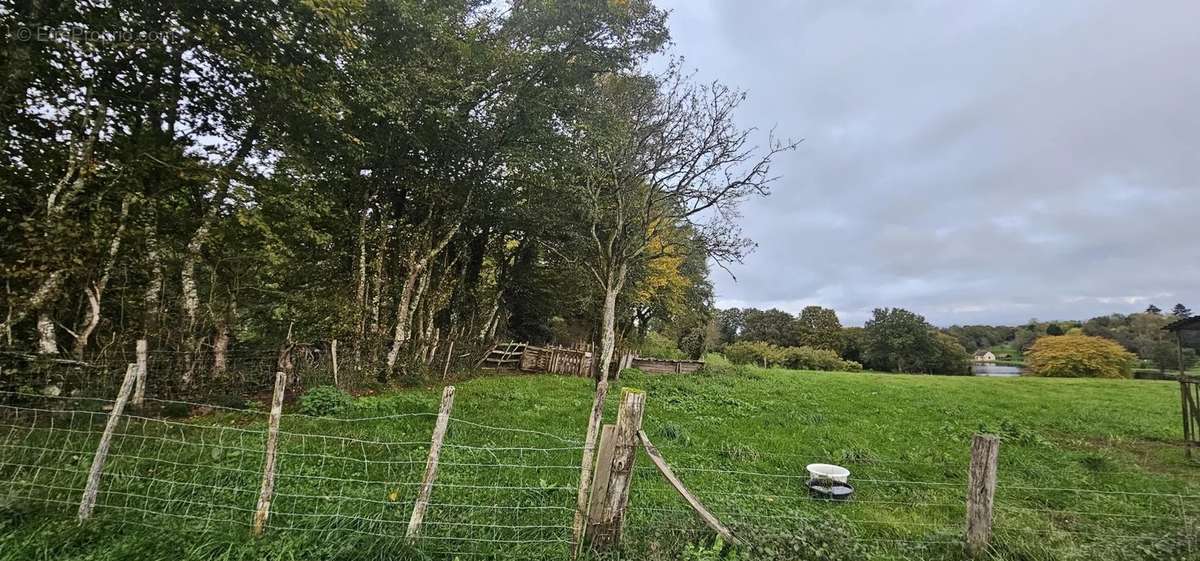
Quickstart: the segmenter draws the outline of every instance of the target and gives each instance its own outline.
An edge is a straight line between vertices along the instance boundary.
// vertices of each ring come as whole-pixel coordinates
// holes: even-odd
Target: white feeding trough
[[[855,490],[848,482],[851,473],[845,468],[833,464],[817,464],[809,464],[806,468],[810,476],[807,485],[812,495],[817,498],[837,500],[848,500]]]

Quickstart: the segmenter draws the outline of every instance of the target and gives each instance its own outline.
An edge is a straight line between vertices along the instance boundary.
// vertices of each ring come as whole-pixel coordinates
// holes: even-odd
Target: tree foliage
[[[374,0],[202,2],[21,3],[0,12],[0,23],[12,30],[27,25],[139,37],[139,41],[10,41],[3,46],[5,80],[0,88],[0,202],[0,270],[6,290],[2,343],[9,348],[73,354],[86,361],[118,360],[142,337],[162,356],[180,357],[178,388],[220,381],[236,356],[290,352],[308,342],[340,340],[344,363],[387,382],[447,359],[452,340],[460,353],[502,337],[578,344],[655,320],[675,326],[671,336],[696,355],[706,348],[712,306],[706,259],[734,260],[751,246],[736,229],[739,202],[768,192],[771,155],[794,144],[757,141],[755,129],[739,127],[732,116],[745,94],[677,72],[649,73],[643,63],[667,47],[666,12],[647,0],[490,3]]]
[[[1084,335],[1044,336],[1035,343],[1026,356],[1029,372],[1035,376],[1058,377],[1130,378],[1136,359],[1134,355],[1115,342],[1104,338]]]
[[[874,310],[872,319],[868,320],[864,327],[862,339],[862,351],[866,366],[873,369],[895,372],[920,372],[936,374],[968,374],[969,358],[965,349],[954,337],[938,332],[921,316],[900,308],[882,308]]]

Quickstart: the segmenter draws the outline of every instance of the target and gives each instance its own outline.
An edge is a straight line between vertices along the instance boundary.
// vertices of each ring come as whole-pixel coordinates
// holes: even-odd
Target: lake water
[[[1013,377],[1020,376],[1022,371],[1021,367],[1014,366],[1000,365],[989,363],[973,363],[971,366],[972,375],[979,376],[1004,377]]]

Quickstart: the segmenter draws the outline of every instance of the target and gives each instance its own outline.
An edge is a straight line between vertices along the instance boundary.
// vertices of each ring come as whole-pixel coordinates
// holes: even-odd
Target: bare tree
[[[669,242],[668,230],[685,227],[697,234],[691,249],[703,251],[720,264],[739,260],[753,246],[736,225],[738,205],[748,197],[767,195],[774,178],[769,172],[774,155],[794,149],[799,142],[777,140],[771,135],[765,148],[755,145],[750,137],[756,130],[739,128],[734,121],[734,112],[746,96],[719,83],[696,84],[674,64],[659,76],[608,74],[597,79],[593,103],[583,111],[572,133],[586,156],[580,167],[575,192],[582,200],[584,235],[574,249],[603,294],[598,380],[607,381],[616,343],[615,322],[617,303],[631,268],[682,249]]]

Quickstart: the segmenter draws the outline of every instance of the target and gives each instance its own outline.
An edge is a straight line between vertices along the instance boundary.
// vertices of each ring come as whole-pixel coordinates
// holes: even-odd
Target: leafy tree
[[[906,310],[898,308],[878,308],[873,311],[873,317],[865,323],[863,335],[865,365],[871,368],[885,371],[900,372],[921,372],[926,360],[933,351],[933,342],[929,332],[930,327],[923,317]]]
[[[955,375],[970,375],[970,354],[953,336],[939,331],[933,332],[932,353],[926,363],[926,369],[929,373]]]
[[[1182,348],[1182,357],[1180,348],[1176,342],[1164,339],[1147,343],[1145,347],[1138,355],[1149,360],[1159,369],[1160,373],[1171,371],[1188,370],[1197,363],[1197,352],[1191,348]]]
[[[842,358],[849,361],[865,364],[864,354],[865,336],[863,327],[847,327],[842,330],[842,341],[843,345],[841,353]]]
[[[730,309],[719,310],[715,316],[715,321],[718,333],[718,344],[723,347],[736,341],[745,330],[744,311],[737,308],[728,308]]]
[[[1051,336],[1039,338],[1026,355],[1026,363],[1031,374],[1036,376],[1063,377],[1131,378],[1136,357],[1114,341],[1105,338],[1083,335]]]
[[[1056,323],[1052,323],[1047,326],[1046,331],[1046,335],[1053,336],[1057,336],[1064,335],[1065,331]]]
[[[764,342],[783,347],[799,344],[799,326],[795,317],[784,311],[776,309],[762,310],[749,308],[742,311],[742,321],[743,327],[739,337],[743,340]]]
[[[1150,304],[1145,311],[1146,314],[1157,315],[1161,314],[1162,310],[1155,305],[1154,304]]]
[[[1172,309],[1172,316],[1180,319],[1187,318],[1191,316],[1191,310],[1183,305],[1182,303],[1177,303]]]
[[[801,312],[798,319],[799,331],[799,341],[802,346],[840,352],[843,346],[842,335],[842,326],[834,310],[817,306],[807,306]]]
[[[1017,329],[1013,327],[1003,326],[974,325],[959,326],[955,325],[943,330],[947,333],[955,337],[963,347],[969,350],[985,349],[1008,342],[1014,341]]]

